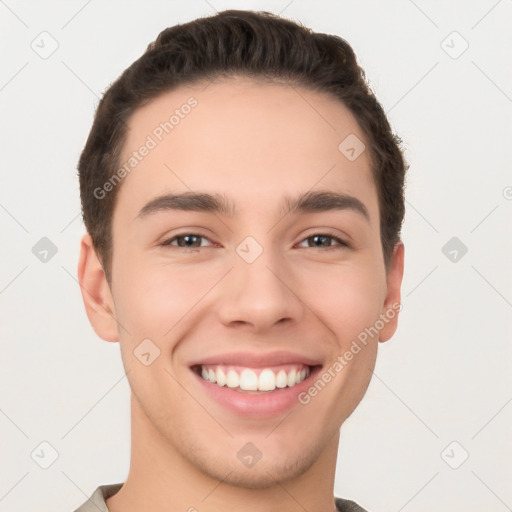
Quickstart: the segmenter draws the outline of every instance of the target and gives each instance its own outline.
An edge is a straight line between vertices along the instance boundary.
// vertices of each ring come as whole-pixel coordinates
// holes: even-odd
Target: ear
[[[404,244],[400,241],[394,247],[392,258],[387,276],[387,295],[383,307],[381,317],[385,323],[384,327],[380,330],[379,341],[384,342],[390,339],[396,331],[398,323],[398,315],[402,308],[401,303],[401,285],[403,276],[404,264]]]
[[[106,341],[118,341],[119,339],[117,322],[115,316],[115,311],[113,298],[101,263],[97,255],[90,235],[86,233],[81,240],[80,256],[78,266],[78,278],[82,296],[88,318],[94,330],[99,337]]]

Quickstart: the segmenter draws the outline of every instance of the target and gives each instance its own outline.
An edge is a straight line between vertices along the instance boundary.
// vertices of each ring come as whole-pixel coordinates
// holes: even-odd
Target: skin
[[[189,510],[210,511],[233,510],[258,511],[334,510],[334,481],[340,426],[362,399],[372,375],[379,341],[389,340],[397,328],[396,314],[308,405],[296,404],[291,411],[270,418],[248,419],[226,410],[207,396],[188,366],[191,362],[205,356],[234,351],[267,352],[281,348],[319,359],[326,368],[347,350],[360,333],[400,300],[404,250],[401,242],[396,246],[389,271],[384,266],[380,236],[378,202],[367,150],[351,163],[337,148],[350,133],[367,142],[353,115],[337,100],[325,94],[278,84],[266,84],[239,77],[179,88],[158,97],[133,114],[124,150],[124,158],[140,147],[155,127],[194,95],[199,104],[122,180],[113,217],[112,283],[110,288],[88,233],[82,239],[78,274],[87,315],[97,334],[106,341],[119,342],[131,391],[132,448],[130,471],[123,488],[106,502],[111,512]],[[223,192],[240,210],[236,217],[205,212],[162,211],[137,219],[144,204],[165,192]],[[368,211],[369,221],[353,210],[282,214],[282,197],[320,189],[349,194],[359,199]],[[142,365],[132,352],[147,337],[160,349],[160,356],[149,366]],[[247,236],[252,236],[264,250],[252,264],[246,263],[235,250]],[[263,456],[251,469],[243,466],[236,454],[247,442],[252,442]],[[179,234],[201,234],[193,250],[160,244]],[[307,239],[326,230],[350,244],[346,247],[329,238],[321,248]]]

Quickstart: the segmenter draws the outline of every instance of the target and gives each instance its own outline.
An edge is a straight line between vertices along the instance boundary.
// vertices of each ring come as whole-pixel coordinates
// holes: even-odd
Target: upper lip
[[[317,366],[322,364],[319,360],[295,353],[287,351],[275,351],[267,353],[241,352],[232,352],[210,356],[192,363],[190,366],[207,365],[227,365],[259,368],[275,366],[287,364],[302,364],[310,366]]]

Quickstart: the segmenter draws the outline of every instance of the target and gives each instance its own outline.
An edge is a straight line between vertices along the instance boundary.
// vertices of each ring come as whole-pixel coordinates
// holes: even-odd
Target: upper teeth
[[[270,391],[278,388],[291,387],[301,382],[308,377],[310,372],[309,368],[302,365],[297,365],[288,370],[280,369],[277,373],[269,368],[262,369],[259,375],[253,369],[245,368],[240,371],[231,367],[211,367],[201,366],[201,374],[203,379],[216,383],[220,386],[226,386],[230,388],[239,388],[243,390],[264,391]]]

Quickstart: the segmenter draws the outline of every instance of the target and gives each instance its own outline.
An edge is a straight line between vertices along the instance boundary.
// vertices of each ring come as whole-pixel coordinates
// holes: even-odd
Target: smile
[[[192,361],[188,364],[197,386],[193,392],[203,394],[223,413],[234,414],[238,418],[256,419],[261,420],[274,418],[278,415],[289,413],[290,409],[301,405],[297,397],[309,388],[323,366],[322,361],[318,356],[310,356],[283,350],[264,353],[246,352],[226,352],[222,354],[203,356],[201,360]]]
[[[221,387],[225,386],[236,391],[245,392],[249,391],[256,392],[269,392],[287,387],[291,388],[303,382],[310,374],[310,367],[303,364],[290,364],[271,368],[251,368],[228,365],[200,365],[196,367],[196,372],[206,381],[213,383]]]

